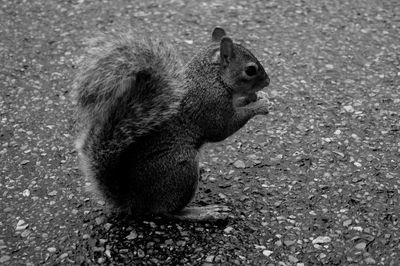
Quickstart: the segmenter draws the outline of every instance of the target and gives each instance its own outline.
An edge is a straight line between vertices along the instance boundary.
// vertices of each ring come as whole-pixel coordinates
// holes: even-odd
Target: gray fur
[[[185,66],[181,68],[174,49],[162,41],[150,39],[139,39],[131,33],[104,35],[92,40],[88,53],[79,70],[74,84],[77,102],[81,134],[76,142],[82,169],[85,176],[93,180],[97,191],[118,210],[139,216],[150,213],[169,213],[179,211],[190,202],[196,191],[198,180],[198,151],[204,143],[223,140],[238,130],[254,115],[268,113],[268,108],[263,101],[254,102],[254,92],[269,84],[268,77],[258,60],[248,50],[237,44],[233,46],[234,56],[228,66],[222,66],[215,58],[219,51],[219,43],[215,42],[204,48]],[[250,62],[260,67],[256,77],[247,77],[243,71],[244,66]],[[233,99],[236,95],[245,95],[251,103],[244,106],[234,106]]]

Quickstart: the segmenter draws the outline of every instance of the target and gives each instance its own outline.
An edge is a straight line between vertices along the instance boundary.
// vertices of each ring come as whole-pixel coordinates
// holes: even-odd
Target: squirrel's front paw
[[[261,99],[254,103],[255,111],[256,115],[265,115],[269,114],[269,110],[271,109],[271,102],[267,99]]]
[[[254,102],[258,101],[256,100],[258,99],[256,94],[255,93],[251,93],[243,96],[234,97],[233,103],[234,101],[234,106],[238,107],[242,107]]]

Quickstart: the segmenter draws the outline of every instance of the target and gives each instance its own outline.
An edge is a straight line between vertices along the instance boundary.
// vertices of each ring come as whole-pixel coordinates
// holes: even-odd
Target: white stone
[[[327,236],[319,236],[313,240],[312,243],[315,244],[320,244],[327,243],[331,242],[331,238]]]
[[[229,226],[225,228],[224,231],[224,232],[228,234],[232,231],[234,230],[234,228]]]
[[[350,113],[354,112],[354,108],[350,105],[345,106],[343,107],[345,111]]]
[[[135,239],[137,238],[137,234],[133,229],[133,232],[132,230],[128,236],[126,236],[126,239],[130,240]]]
[[[26,222],[25,224],[25,221],[21,219],[21,220],[18,221],[17,225],[15,230],[17,231],[24,230],[29,226]]]
[[[265,250],[261,253],[264,253],[262,254],[268,257],[274,252],[269,250]]]
[[[209,255],[208,257],[207,255],[206,262],[210,262],[210,263],[214,261],[215,256],[213,255]]]
[[[242,169],[246,167],[244,162],[241,160],[237,160],[233,165],[237,168],[242,168]]]

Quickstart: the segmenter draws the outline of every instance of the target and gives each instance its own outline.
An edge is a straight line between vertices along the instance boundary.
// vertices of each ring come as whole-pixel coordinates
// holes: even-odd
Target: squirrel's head
[[[213,62],[220,64],[221,76],[222,80],[228,87],[232,89],[234,93],[249,93],[258,91],[269,85],[270,80],[262,65],[252,53],[241,45],[233,42],[231,38],[227,37],[225,32],[222,28],[216,27],[212,33],[212,41],[215,43],[219,43],[219,49],[216,50],[213,56]]]

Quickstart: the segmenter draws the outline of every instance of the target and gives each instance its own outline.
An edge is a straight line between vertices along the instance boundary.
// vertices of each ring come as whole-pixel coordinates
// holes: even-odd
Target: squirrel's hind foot
[[[199,222],[220,221],[228,219],[230,216],[230,210],[227,206],[219,205],[207,205],[209,206],[197,207],[187,207],[177,212],[173,213],[165,214],[167,218],[180,220],[184,221]]]

